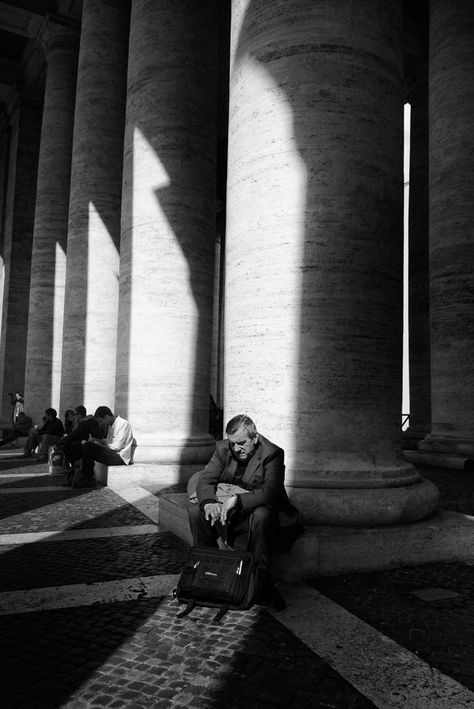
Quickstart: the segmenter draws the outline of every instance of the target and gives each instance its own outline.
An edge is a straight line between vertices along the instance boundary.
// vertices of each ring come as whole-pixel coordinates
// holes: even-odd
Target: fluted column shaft
[[[45,408],[51,406],[58,409],[59,405],[66,259],[67,230],[72,140],[77,60],[77,47],[75,34],[65,27],[51,25],[47,28],[44,38],[47,62],[47,71],[38,172],[32,260],[25,381],[25,400],[34,419],[39,422]]]
[[[474,171],[474,136],[472,128],[472,118],[474,111],[474,5],[468,0],[432,0],[430,16],[430,216],[430,286],[432,379],[432,432],[419,446],[425,450],[474,455],[474,408],[472,404],[474,393],[474,274],[473,270],[474,248],[472,229],[474,206],[472,195],[472,182]]]
[[[70,192],[63,350],[61,381],[61,411],[83,402],[90,411],[101,405],[114,406],[119,280],[120,220],[127,64],[130,0],[108,0],[98,3],[93,0],[84,0],[82,20],[75,113]]]
[[[23,393],[24,386],[31,259],[35,205],[34,199],[40,138],[42,107],[41,100],[21,93],[14,101],[6,130],[3,134],[2,158],[6,161],[2,165],[2,171],[7,182],[2,213],[2,240],[1,257],[3,264],[3,293],[0,351],[0,377],[1,427],[11,426],[11,408],[8,393],[18,391]]]
[[[437,494],[401,457],[402,259],[403,190],[402,165],[403,124],[401,26],[401,3],[394,0],[372,4],[339,2],[336,10],[326,2],[234,0],[232,10],[227,221],[225,398],[226,418],[242,410],[252,414],[263,433],[286,449],[288,490],[309,523],[378,524],[421,518],[436,508]]]
[[[215,110],[216,78],[215,5],[214,1],[169,3],[164,0],[132,0],[124,161],[116,402],[116,409],[132,421],[138,442],[137,460],[177,463],[199,462],[207,459],[211,450],[208,425],[215,227]]]

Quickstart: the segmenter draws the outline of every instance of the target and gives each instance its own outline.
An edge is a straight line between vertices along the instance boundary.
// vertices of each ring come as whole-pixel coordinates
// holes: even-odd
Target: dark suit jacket
[[[239,496],[243,511],[249,512],[259,505],[269,505],[278,510],[288,509],[290,505],[284,485],[284,451],[264,437],[259,433],[259,440],[252,456],[249,461],[240,486],[250,491]],[[199,503],[216,500],[215,492],[219,482],[232,483],[237,469],[237,462],[232,455],[229,441],[225,439],[217,442],[215,451],[205,470],[198,475],[197,494]]]

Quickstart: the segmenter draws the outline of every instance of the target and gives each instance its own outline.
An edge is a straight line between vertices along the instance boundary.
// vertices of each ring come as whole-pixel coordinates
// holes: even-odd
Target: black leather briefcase
[[[196,606],[219,608],[214,620],[219,622],[227,610],[247,610],[254,604],[257,588],[257,571],[252,553],[245,551],[237,551],[229,549],[217,549],[210,547],[190,547],[175,592],[175,596],[180,603],[187,603],[186,608],[176,615],[182,617],[188,614]]]

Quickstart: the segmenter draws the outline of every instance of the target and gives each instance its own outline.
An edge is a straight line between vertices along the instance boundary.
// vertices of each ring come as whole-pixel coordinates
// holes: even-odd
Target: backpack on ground
[[[228,610],[246,610],[252,607],[256,599],[258,584],[258,572],[252,553],[245,551],[236,551],[229,548],[225,549],[218,549],[211,547],[191,547],[187,553],[184,565],[174,595],[180,603],[187,603],[186,608],[177,614],[177,617],[183,617],[192,611],[195,606],[201,606],[219,609],[213,621],[218,623]]]
[[[65,458],[64,451],[57,446],[53,445],[49,447],[48,458],[48,469],[50,474],[63,471],[65,463]]]

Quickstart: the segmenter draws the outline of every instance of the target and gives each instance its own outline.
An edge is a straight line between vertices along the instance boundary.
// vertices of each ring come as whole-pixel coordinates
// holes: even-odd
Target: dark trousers
[[[262,572],[269,574],[271,563],[272,554],[276,545],[277,535],[277,516],[274,510],[267,506],[257,506],[250,514],[241,511],[233,514],[227,526],[229,544],[235,549],[251,551]],[[189,520],[195,546],[205,546],[218,547],[217,541],[218,533],[216,527],[211,525],[205,518],[204,513],[200,508],[199,504],[189,504]]]
[[[6,444],[15,440],[21,436],[24,436],[25,434],[21,432],[12,430],[14,431],[6,432],[4,436],[0,441],[0,446],[2,446]]]
[[[61,437],[50,434],[40,434],[36,433],[30,433],[24,448],[24,452],[30,455],[33,450],[39,445],[38,456],[47,456],[49,447],[59,441]]]
[[[73,464],[75,460],[79,460],[82,459],[82,441],[78,440],[73,441],[69,441],[65,439],[63,446],[65,457],[67,462]]]
[[[82,466],[83,474],[88,477],[93,477],[94,469],[94,462],[97,461],[108,466],[113,466],[124,465],[126,464],[117,452],[99,444],[89,441],[82,444],[82,456],[83,464]]]

